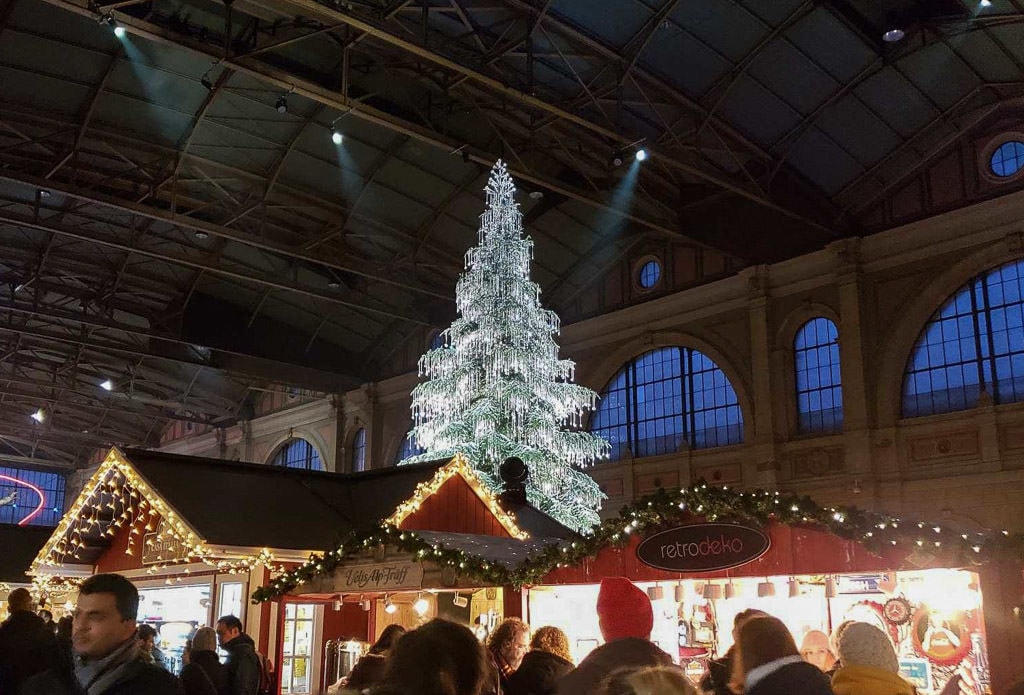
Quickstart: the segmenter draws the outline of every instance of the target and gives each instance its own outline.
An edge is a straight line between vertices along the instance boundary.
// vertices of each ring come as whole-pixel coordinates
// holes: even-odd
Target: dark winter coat
[[[244,633],[221,646],[228,652],[227,667],[230,685],[229,695],[258,695],[261,676],[261,664],[255,650],[255,644],[249,636]]]
[[[217,653],[211,650],[200,650],[191,652],[190,663],[184,666],[180,675],[185,695],[230,695],[230,677],[227,667],[220,663]]]
[[[834,695],[828,678],[818,667],[803,661],[787,664],[755,682],[753,686],[745,689],[745,695]]]
[[[0,625],[0,693],[12,693],[29,677],[51,667],[57,654],[56,637],[44,620],[30,611],[16,611]]]
[[[673,662],[670,656],[648,640],[629,637],[611,641],[593,650],[578,666],[559,681],[557,689],[557,695],[593,695],[598,692],[601,684],[612,672],[623,667],[671,666]]]
[[[368,689],[382,681],[386,666],[386,656],[381,654],[374,654],[370,653],[360,658],[349,675],[346,688],[350,690],[361,691]]]
[[[732,665],[735,648],[731,647],[721,658],[709,660],[707,671],[702,678],[700,684],[701,690],[716,695],[733,695],[728,686],[732,673]]]
[[[181,685],[177,678],[164,669],[135,659],[126,665],[117,681],[104,691],[102,695],[182,695]],[[67,664],[49,669],[27,680],[16,695],[86,695],[86,691],[80,686],[71,667]]]
[[[532,650],[525,655],[520,666],[510,678],[505,689],[505,695],[555,695],[557,688],[557,682],[575,667],[571,662],[555,654],[540,650]]]

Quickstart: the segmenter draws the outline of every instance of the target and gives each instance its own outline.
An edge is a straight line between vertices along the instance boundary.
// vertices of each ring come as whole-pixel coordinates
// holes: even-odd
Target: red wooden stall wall
[[[142,568],[142,554],[145,530],[144,522],[140,529],[140,533],[136,535],[132,555],[126,554],[130,532],[130,528],[127,524],[118,529],[115,535],[111,538],[110,545],[100,556],[96,562],[96,573],[121,572]],[[154,516],[154,528],[159,518]]]
[[[487,535],[507,538],[511,535],[504,529],[488,508],[461,476],[455,474],[445,482],[436,493],[424,501],[420,508],[405,519],[399,527],[407,530],[432,531]]]
[[[905,552],[874,554],[855,541],[842,539],[832,534],[814,529],[772,524],[762,530],[769,535],[771,543],[769,550],[757,560],[727,571],[703,572],[696,574],[687,574],[654,569],[640,562],[636,555],[636,547],[643,538],[639,534],[622,548],[605,548],[593,558],[588,559],[577,566],[557,569],[546,575],[541,584],[597,583],[603,576],[624,576],[637,581],[672,581],[685,578],[710,578],[774,576],[796,574],[819,574],[869,572],[897,569],[922,569],[917,565],[908,565]],[[933,567],[949,567],[936,555],[926,566]]]

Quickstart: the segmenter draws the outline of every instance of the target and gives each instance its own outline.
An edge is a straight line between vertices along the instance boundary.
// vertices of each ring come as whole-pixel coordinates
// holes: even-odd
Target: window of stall
[[[316,618],[317,606],[313,604],[286,604],[285,609],[283,636],[283,648],[281,678],[281,695],[300,695],[313,692],[314,683],[314,642],[316,631]]]

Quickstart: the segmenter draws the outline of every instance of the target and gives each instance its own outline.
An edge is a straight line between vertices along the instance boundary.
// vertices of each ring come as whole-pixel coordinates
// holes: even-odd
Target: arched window
[[[360,472],[365,470],[366,458],[366,432],[365,428],[360,428],[356,433],[352,441],[351,452],[352,472]]]
[[[698,449],[741,443],[743,438],[742,416],[735,391],[723,371],[710,359],[699,351],[688,348],[666,347],[648,352],[633,360],[616,374],[602,391],[590,429],[611,442],[611,460],[617,460],[630,451],[636,458],[674,452],[683,447]]]
[[[829,433],[841,431],[843,418],[841,380],[839,357],[838,332],[836,325],[830,319],[818,317],[807,321],[797,333],[794,342],[796,389],[799,432],[808,433]]]
[[[419,455],[425,452],[425,450],[417,444],[411,436],[407,434],[404,439],[396,460],[396,464],[410,457]]]
[[[304,439],[298,438],[289,441],[280,447],[271,462],[272,465],[298,469],[319,471],[324,470],[318,451],[311,443]]]
[[[1009,263],[973,278],[947,301],[925,326],[909,358],[903,383],[903,416],[912,417],[950,412],[976,407],[981,389],[987,391],[995,404],[1024,400],[1024,283],[1024,260]]]

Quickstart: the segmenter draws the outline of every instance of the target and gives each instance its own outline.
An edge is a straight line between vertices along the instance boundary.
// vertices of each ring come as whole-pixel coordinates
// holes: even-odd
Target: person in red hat
[[[649,640],[653,626],[653,609],[646,593],[625,577],[609,577],[602,580],[596,607],[601,632],[605,643],[593,651],[571,672],[561,679],[558,685],[558,695],[591,695],[599,690],[600,685],[612,672],[625,667],[672,666],[672,658]]]

